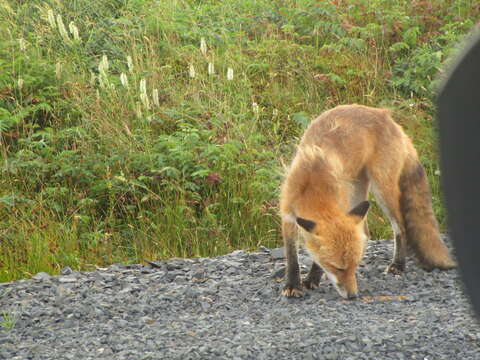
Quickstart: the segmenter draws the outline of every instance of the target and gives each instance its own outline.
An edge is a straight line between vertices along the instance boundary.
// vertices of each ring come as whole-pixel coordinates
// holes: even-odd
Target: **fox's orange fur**
[[[386,271],[395,272],[404,270],[407,245],[413,249],[423,267],[446,269],[453,268],[455,264],[440,236],[437,222],[432,209],[430,191],[426,175],[411,141],[399,125],[392,120],[389,110],[356,105],[343,105],[325,112],[312,122],[303,136],[281,189],[280,208],[282,219],[282,228],[287,260],[287,280],[283,293],[287,296],[296,296],[302,292],[297,255],[296,240],[300,238],[314,260],[310,273],[303,282],[303,287],[310,288],[317,287],[323,270],[334,284],[341,296],[348,298],[357,296],[356,269],[363,256],[368,235],[365,219],[369,205],[367,198],[371,189],[378,203],[390,220],[394,231],[395,248],[393,260]]]

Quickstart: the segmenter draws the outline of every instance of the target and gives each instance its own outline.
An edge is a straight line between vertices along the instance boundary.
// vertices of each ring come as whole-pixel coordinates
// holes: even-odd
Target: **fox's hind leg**
[[[368,195],[369,191],[370,183],[369,179],[367,175],[366,169],[363,169],[357,179],[354,181],[350,198],[350,205],[349,209],[353,209],[356,206],[363,201],[368,200]],[[365,219],[364,224],[364,232],[368,240],[370,236],[367,222]]]
[[[302,288],[300,276],[300,270],[298,260],[296,237],[297,233],[296,225],[293,218],[291,219],[284,216],[282,219],[282,230],[286,259],[286,283],[283,289],[282,294],[288,297],[295,296],[300,296],[302,293]]]
[[[386,272],[391,273],[397,273],[405,271],[405,265],[407,252],[406,233],[400,206],[400,191],[398,183],[399,174],[386,171],[384,168],[382,174],[370,172],[370,176],[372,181],[372,191],[378,204],[389,219],[394,233],[394,252],[393,259],[390,265],[387,267]]]

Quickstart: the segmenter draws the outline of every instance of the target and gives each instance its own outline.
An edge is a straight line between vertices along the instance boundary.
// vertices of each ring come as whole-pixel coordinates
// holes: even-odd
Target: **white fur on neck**
[[[284,222],[289,223],[296,224],[296,217],[290,214],[283,214],[283,216],[282,217]]]

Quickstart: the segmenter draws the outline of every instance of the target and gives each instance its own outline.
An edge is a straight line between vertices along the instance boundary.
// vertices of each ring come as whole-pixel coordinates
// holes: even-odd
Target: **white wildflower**
[[[252,108],[253,112],[257,115],[259,114],[259,107],[257,103],[255,102],[252,103]]]
[[[228,81],[232,81],[233,79],[233,69],[229,67],[227,70],[227,79]]]
[[[140,95],[140,99],[145,108],[145,109],[149,110],[150,108],[150,104],[148,96],[146,93],[141,93]]]
[[[190,78],[195,78],[196,76],[195,68],[194,68],[193,64],[190,64],[189,69],[189,74]]]
[[[98,69],[99,73],[103,76],[106,76],[108,71],[109,67],[108,57],[105,55],[103,55],[101,61],[99,62]]]
[[[122,85],[127,89],[129,88],[129,86],[128,79],[126,74],[122,72],[120,76],[120,80]]]
[[[159,107],[160,105],[159,98],[159,94],[158,89],[154,88],[156,89],[153,89],[152,96],[153,102],[155,106]]]
[[[57,23],[60,34],[64,40],[66,42],[70,42],[70,38],[69,37],[68,32],[67,32],[61,16],[59,13],[57,16]]]
[[[208,74],[211,75],[215,74],[214,65],[213,63],[208,63]]]
[[[52,9],[49,9],[47,12],[47,18],[50,25],[52,29],[56,29],[56,23],[54,14]]]
[[[140,92],[141,94],[145,94],[146,96],[147,92],[146,87],[146,82],[145,78],[142,78],[140,81],[140,87],[139,85]]]
[[[203,55],[206,56],[207,52],[207,47],[205,38],[202,37],[200,41],[200,49]]]
[[[26,42],[23,38],[19,38],[18,40],[19,44],[19,47],[21,51],[26,51],[27,47]]]
[[[109,64],[108,57],[105,55],[103,55],[102,58],[103,67],[105,71],[108,71],[109,69]]]
[[[109,64],[108,59],[106,55],[103,55],[102,58],[99,63],[98,68],[100,75],[98,78],[99,83],[101,88],[109,87],[110,85],[109,80],[108,82],[107,72],[109,68]]]
[[[127,56],[127,62],[128,68],[130,73],[133,73],[133,61],[131,56]]]
[[[69,25],[69,29],[71,34],[72,34],[75,41],[81,41],[80,37],[79,36],[79,30],[77,26],[72,22],[70,22]]]
[[[20,77],[17,81],[17,85],[20,90],[23,88],[24,84],[24,80],[21,78]]]
[[[274,108],[276,109],[273,109],[272,113],[274,117],[278,116],[278,109]]]

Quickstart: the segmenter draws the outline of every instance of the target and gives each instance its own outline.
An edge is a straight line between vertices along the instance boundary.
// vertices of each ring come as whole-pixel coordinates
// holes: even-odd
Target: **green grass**
[[[1,317],[2,315],[2,319],[0,322],[0,327],[1,327],[7,330],[11,330],[13,329],[15,325],[17,320],[15,316],[15,315],[12,314],[7,312],[2,312]]]
[[[217,255],[239,248],[280,245],[277,199],[283,164],[288,162],[300,135],[310,120],[324,110],[339,104],[356,103],[394,108],[397,121],[403,125],[414,140],[432,183],[435,210],[444,229],[446,220],[439,185],[433,98],[437,75],[452,51],[480,19],[480,9],[475,1],[349,0],[345,1],[281,0],[172,1],[122,0],[95,2],[91,0],[0,1],[0,144],[1,167],[0,188],[0,282],[24,278],[43,270],[55,274],[65,265],[81,270],[115,262],[140,262],[145,259]],[[374,238],[390,237],[389,225],[375,206],[368,221]],[[233,70],[233,80],[226,78],[229,67]],[[203,37],[207,51],[199,48]],[[209,64],[215,72],[209,74]]]

